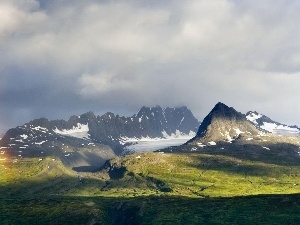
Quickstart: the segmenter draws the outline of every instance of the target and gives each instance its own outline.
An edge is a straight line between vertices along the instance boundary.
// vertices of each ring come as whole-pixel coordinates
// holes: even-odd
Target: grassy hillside
[[[1,224],[297,224],[300,219],[300,185],[300,163],[294,160],[290,162],[281,163],[280,159],[271,161],[258,158],[250,160],[224,154],[211,154],[207,153],[148,153],[138,154],[112,159],[100,173],[78,173],[65,167],[60,160],[50,157],[41,160],[38,158],[8,159],[0,161],[0,218]]]
[[[109,172],[112,178],[114,178],[114,171],[119,171],[119,179],[114,179],[110,180],[106,188],[109,195],[113,192],[120,195],[130,194],[134,196],[138,195],[157,194],[161,194],[173,196],[200,197],[216,197],[241,196],[263,194],[277,194],[298,193],[300,190],[299,180],[300,172],[300,165],[295,164],[285,165],[256,161],[244,160],[230,156],[193,153],[162,154],[158,153],[145,153],[111,160],[111,167],[115,168]]]

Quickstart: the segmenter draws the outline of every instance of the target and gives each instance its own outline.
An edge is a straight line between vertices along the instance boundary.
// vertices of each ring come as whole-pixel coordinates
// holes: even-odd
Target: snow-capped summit
[[[277,122],[274,121],[268,117],[255,111],[250,111],[246,114],[246,118],[256,126],[259,128],[269,132],[272,133],[284,135],[295,136],[300,134],[300,128],[299,128],[296,126],[290,126]]]

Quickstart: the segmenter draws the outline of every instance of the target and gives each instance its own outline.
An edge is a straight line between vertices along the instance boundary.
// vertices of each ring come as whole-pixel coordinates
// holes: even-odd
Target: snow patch
[[[200,147],[204,147],[207,146],[201,143],[197,143],[198,146]]]
[[[25,139],[29,138],[28,137],[28,135],[24,134],[19,136],[22,138]]]
[[[234,130],[235,130],[237,135],[239,135],[243,133],[245,133],[237,128],[234,128]]]
[[[289,135],[299,135],[300,131],[296,128],[288,127],[290,126],[282,125],[283,124],[278,125],[274,123],[270,123],[264,122],[262,126],[259,126],[263,129],[269,132],[278,134]]]
[[[88,135],[89,129],[88,124],[85,124],[77,123],[77,126],[73,126],[73,128],[68,130],[66,129],[60,130],[56,128],[55,130],[52,130],[56,133],[62,135],[74,137],[78,138],[82,138],[89,139],[89,133]]]
[[[228,131],[225,132],[225,137],[226,137],[229,143],[231,143],[234,139],[230,136]]]
[[[137,152],[149,152],[153,151],[172,146],[178,146],[185,143],[193,137],[195,136],[195,132],[191,132],[187,135],[182,133],[178,131],[175,132],[177,133],[169,135],[165,132],[163,132],[163,138],[150,138],[149,136],[145,137],[137,138],[120,137],[119,142],[123,145],[127,144],[128,146],[125,147],[126,150]]]
[[[212,145],[216,145],[216,143],[217,142],[211,141],[207,143],[212,146]]]
[[[167,131],[162,131],[162,134],[164,138],[169,139],[177,138],[186,139],[190,139],[196,135],[196,133],[192,131],[188,132],[190,133],[188,134],[183,133],[178,130],[176,130],[175,133],[170,134],[170,135],[165,132]]]
[[[250,114],[246,116],[247,120],[248,120],[255,124],[258,124],[256,120],[262,117],[262,115],[258,113],[257,114],[253,112],[250,113]]]
[[[196,151],[197,149],[197,147],[193,147],[192,149],[191,147],[191,151]]]
[[[186,117],[183,117],[180,122],[179,126],[180,126],[185,118]]]
[[[188,134],[183,133],[178,130],[175,131],[177,132],[170,134],[170,135],[165,132],[167,131],[163,131],[162,134],[163,137],[152,138],[148,136],[139,138],[133,137],[135,138],[124,137],[120,137],[119,142],[120,144],[124,145],[130,143],[149,142],[172,142],[172,141],[177,142],[177,141],[180,142],[184,143],[189,140],[196,135],[196,133],[192,131],[188,132],[190,133]]]
[[[47,141],[42,141],[40,142],[36,142],[33,144],[40,145],[41,145]]]
[[[48,129],[40,126],[36,126],[38,127],[34,127],[30,129],[40,131],[46,133],[44,132],[48,131]]]

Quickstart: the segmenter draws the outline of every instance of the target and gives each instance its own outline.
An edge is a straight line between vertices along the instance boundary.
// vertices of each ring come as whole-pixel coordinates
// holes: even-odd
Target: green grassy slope
[[[112,167],[117,168],[127,168],[121,179],[111,180],[107,188],[109,194],[114,191],[120,195],[128,194],[137,195],[145,193],[158,194],[164,193],[164,195],[194,197],[217,197],[238,196],[262,194],[275,194],[300,193],[300,164],[281,165],[259,161],[243,160],[231,156],[207,154],[191,153],[164,154],[154,153],[145,153],[137,155],[127,156],[121,159],[118,158],[111,160]],[[166,187],[165,191],[160,191],[163,186]],[[135,191],[131,190],[133,186]]]
[[[101,172],[95,173],[78,173],[65,167],[60,160],[49,157],[42,160],[36,158],[10,159],[0,160],[0,218],[1,224],[298,224],[300,220],[300,187],[300,162],[293,160],[282,163],[280,159],[271,161],[262,159],[251,160],[224,154],[211,154],[207,153],[176,153],[171,154],[153,153],[136,154],[111,160]]]

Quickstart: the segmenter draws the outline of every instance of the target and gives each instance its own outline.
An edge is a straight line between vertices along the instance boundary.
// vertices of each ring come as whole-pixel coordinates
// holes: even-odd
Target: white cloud
[[[0,26],[0,37],[4,37],[6,36],[15,34],[15,33],[32,31],[34,29],[33,25],[34,26],[45,19],[45,14],[40,11],[36,11],[39,7],[39,3],[34,0],[5,0],[0,3],[0,13],[1,17]]]
[[[106,73],[102,73],[100,74],[94,74],[92,75],[88,74],[84,74],[78,79],[80,90],[80,94],[81,94],[85,97],[94,96],[98,96],[105,93],[110,94],[111,92],[123,90],[124,91],[129,90],[133,87],[133,83],[129,80],[123,77],[114,76],[114,75]]]
[[[35,0],[5,0],[0,3],[0,12],[4,19],[0,21],[0,46],[2,57],[0,64],[6,74],[6,83],[11,83],[23,90],[17,81],[21,78],[33,80],[40,75],[55,85],[44,92],[49,93],[45,101],[62,101],[60,105],[68,100],[57,96],[75,96],[73,101],[79,101],[80,105],[104,104],[116,108],[122,101],[128,108],[124,110],[134,110],[143,105],[154,105],[159,104],[167,106],[186,104],[202,118],[217,101],[223,101],[241,110],[269,107],[266,113],[273,114],[279,104],[291,110],[298,101],[297,97],[300,93],[294,84],[298,83],[300,46],[299,39],[300,5],[295,1],[288,4],[284,0],[266,1],[211,1],[201,0],[144,2],[140,1],[97,1],[93,0],[81,1],[41,1],[41,5]],[[296,112],[288,116],[300,125]],[[11,87],[1,85],[2,93],[8,93]],[[28,101],[29,108],[34,106]],[[17,104],[12,110],[17,110]]]

